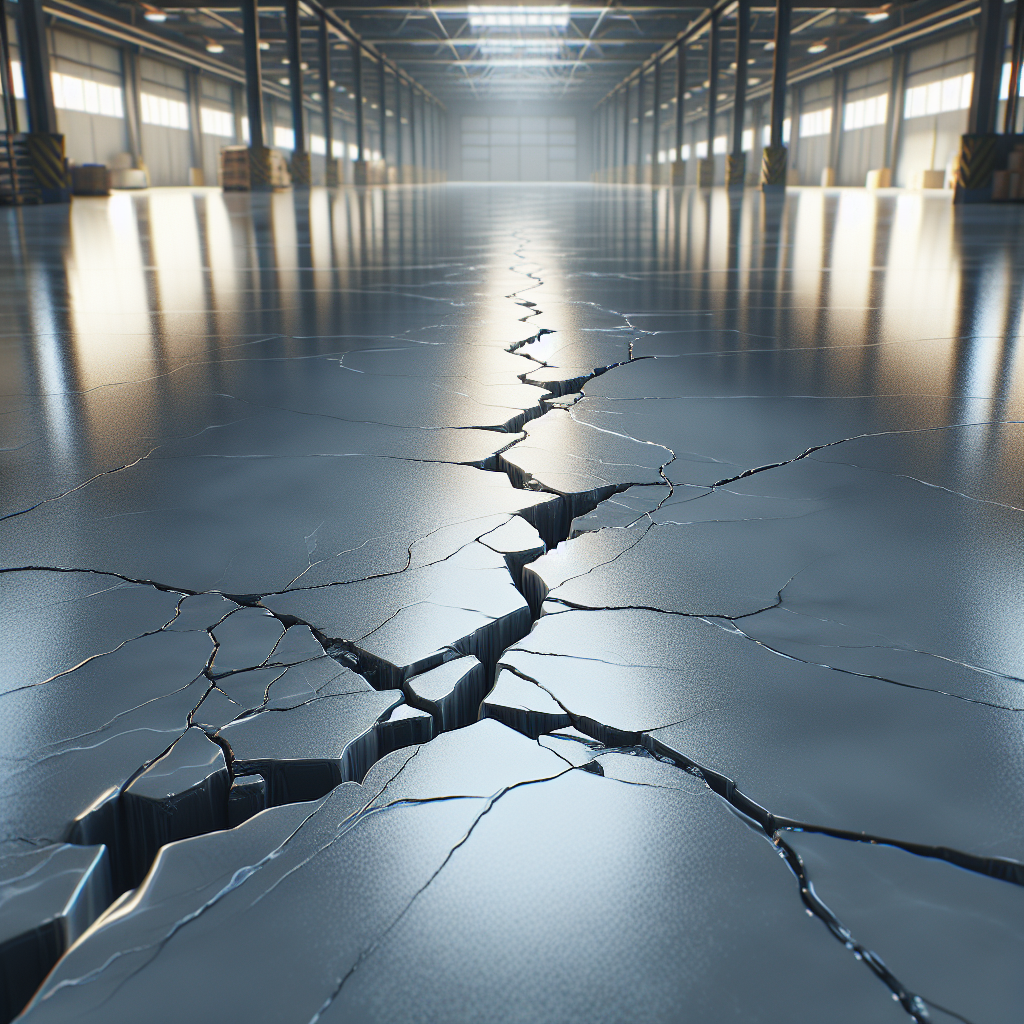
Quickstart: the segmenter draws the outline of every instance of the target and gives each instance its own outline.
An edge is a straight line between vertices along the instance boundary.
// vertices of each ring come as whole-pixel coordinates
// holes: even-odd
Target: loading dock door
[[[576,181],[576,122],[574,117],[476,117],[464,116],[462,120],[462,177],[468,181]]]

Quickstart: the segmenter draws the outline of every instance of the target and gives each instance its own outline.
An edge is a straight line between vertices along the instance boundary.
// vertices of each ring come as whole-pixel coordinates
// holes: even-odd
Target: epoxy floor
[[[8,1019],[29,1002],[25,1021],[779,1021],[1017,1021],[1024,1001],[1024,378],[1020,355],[1024,294],[1024,217],[1018,208],[953,208],[944,196],[796,189],[786,197],[590,186],[445,186],[258,196],[172,189],[0,213],[1,408],[0,967]]]

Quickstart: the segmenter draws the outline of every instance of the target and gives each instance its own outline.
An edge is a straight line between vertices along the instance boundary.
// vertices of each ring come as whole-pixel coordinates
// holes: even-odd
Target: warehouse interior
[[[1020,33],[1014,3],[923,1],[877,5],[646,4],[632,1],[524,6],[321,2],[229,6],[156,6],[138,2],[5,1],[9,81],[4,82],[9,130],[62,134],[67,161],[107,166],[118,185],[220,185],[220,150],[229,145],[251,145],[250,120],[259,117],[262,145],[301,165],[290,177],[299,185],[446,179],[450,181],[606,181],[702,185],[725,184],[731,156],[733,183],[760,184],[762,151],[769,145],[787,147],[786,184],[806,186],[866,186],[952,189],[964,134],[1015,135],[1021,126]]]
[[[1024,1008],[1024,114],[1024,0],[866,0],[825,7],[801,0],[230,0],[0,0],[0,1024],[524,1022],[693,1024],[1005,1024]]]

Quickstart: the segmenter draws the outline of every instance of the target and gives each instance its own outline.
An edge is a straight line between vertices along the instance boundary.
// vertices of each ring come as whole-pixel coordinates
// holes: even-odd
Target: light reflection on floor
[[[4,652],[1,690],[17,704],[0,752],[20,767],[0,782],[1,833],[12,844],[64,840],[70,819],[174,743],[210,673],[206,611],[187,637],[165,627],[177,609],[237,603],[238,667],[262,672],[262,631],[301,630],[398,702],[397,682],[452,653],[475,654],[515,694],[490,714],[566,716],[620,752],[536,796],[532,764],[544,748],[497,724],[467,725],[422,752],[429,803],[435,777],[480,771],[486,859],[472,859],[464,809],[420,812],[397,841],[386,829],[349,855],[345,786],[326,803],[336,838],[299,838],[335,861],[317,882],[297,863],[266,891],[175,954],[191,979],[239,932],[267,951],[281,934],[317,935],[322,964],[298,941],[281,951],[285,981],[254,959],[185,990],[162,964],[114,978],[103,936],[68,956],[30,1020],[131,1019],[135,999],[161,992],[180,1019],[230,1010],[257,991],[266,1020],[285,1007],[306,1021],[356,961],[358,995],[337,1012],[400,1020],[424,998],[438,1018],[469,979],[498,979],[473,997],[483,1016],[532,1019],[543,1005],[560,1019],[670,1019],[683,998],[707,1019],[779,1017],[861,1020],[899,1012],[884,985],[813,920],[770,846],[710,800],[699,780],[643,753],[675,751],[726,775],[773,815],[969,854],[973,889],[923,872],[884,867],[885,900],[856,878],[879,847],[799,834],[817,888],[912,991],[965,1014],[1000,1006],[1021,949],[1019,888],[985,876],[997,856],[1020,872],[1022,615],[1022,332],[1024,236],[1020,209],[953,207],[945,196],[802,188],[785,197],[630,187],[457,186],[242,194],[168,188],[0,213],[0,450]],[[283,843],[274,829],[294,808],[278,807],[198,863],[214,874],[159,905],[173,932],[192,910],[188,901]],[[530,562],[537,588],[517,587],[487,535],[508,524],[554,547],[577,515],[580,536]],[[391,939],[392,898],[431,883],[439,863],[448,873]],[[111,948],[140,948],[133,911],[111,925]],[[970,989],[979,964],[994,971],[980,996]],[[461,937],[459,971],[444,959],[452,934]],[[491,816],[501,786],[522,787]],[[85,996],[72,978],[104,976]],[[514,933],[508,960],[493,954]]]

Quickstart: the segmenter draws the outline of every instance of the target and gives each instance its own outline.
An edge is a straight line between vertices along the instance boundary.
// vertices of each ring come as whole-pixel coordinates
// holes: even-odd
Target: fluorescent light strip
[[[508,7],[469,5],[468,10],[470,28],[502,28],[543,27],[566,28],[570,19],[570,9],[568,5],[537,7],[522,6]]]

